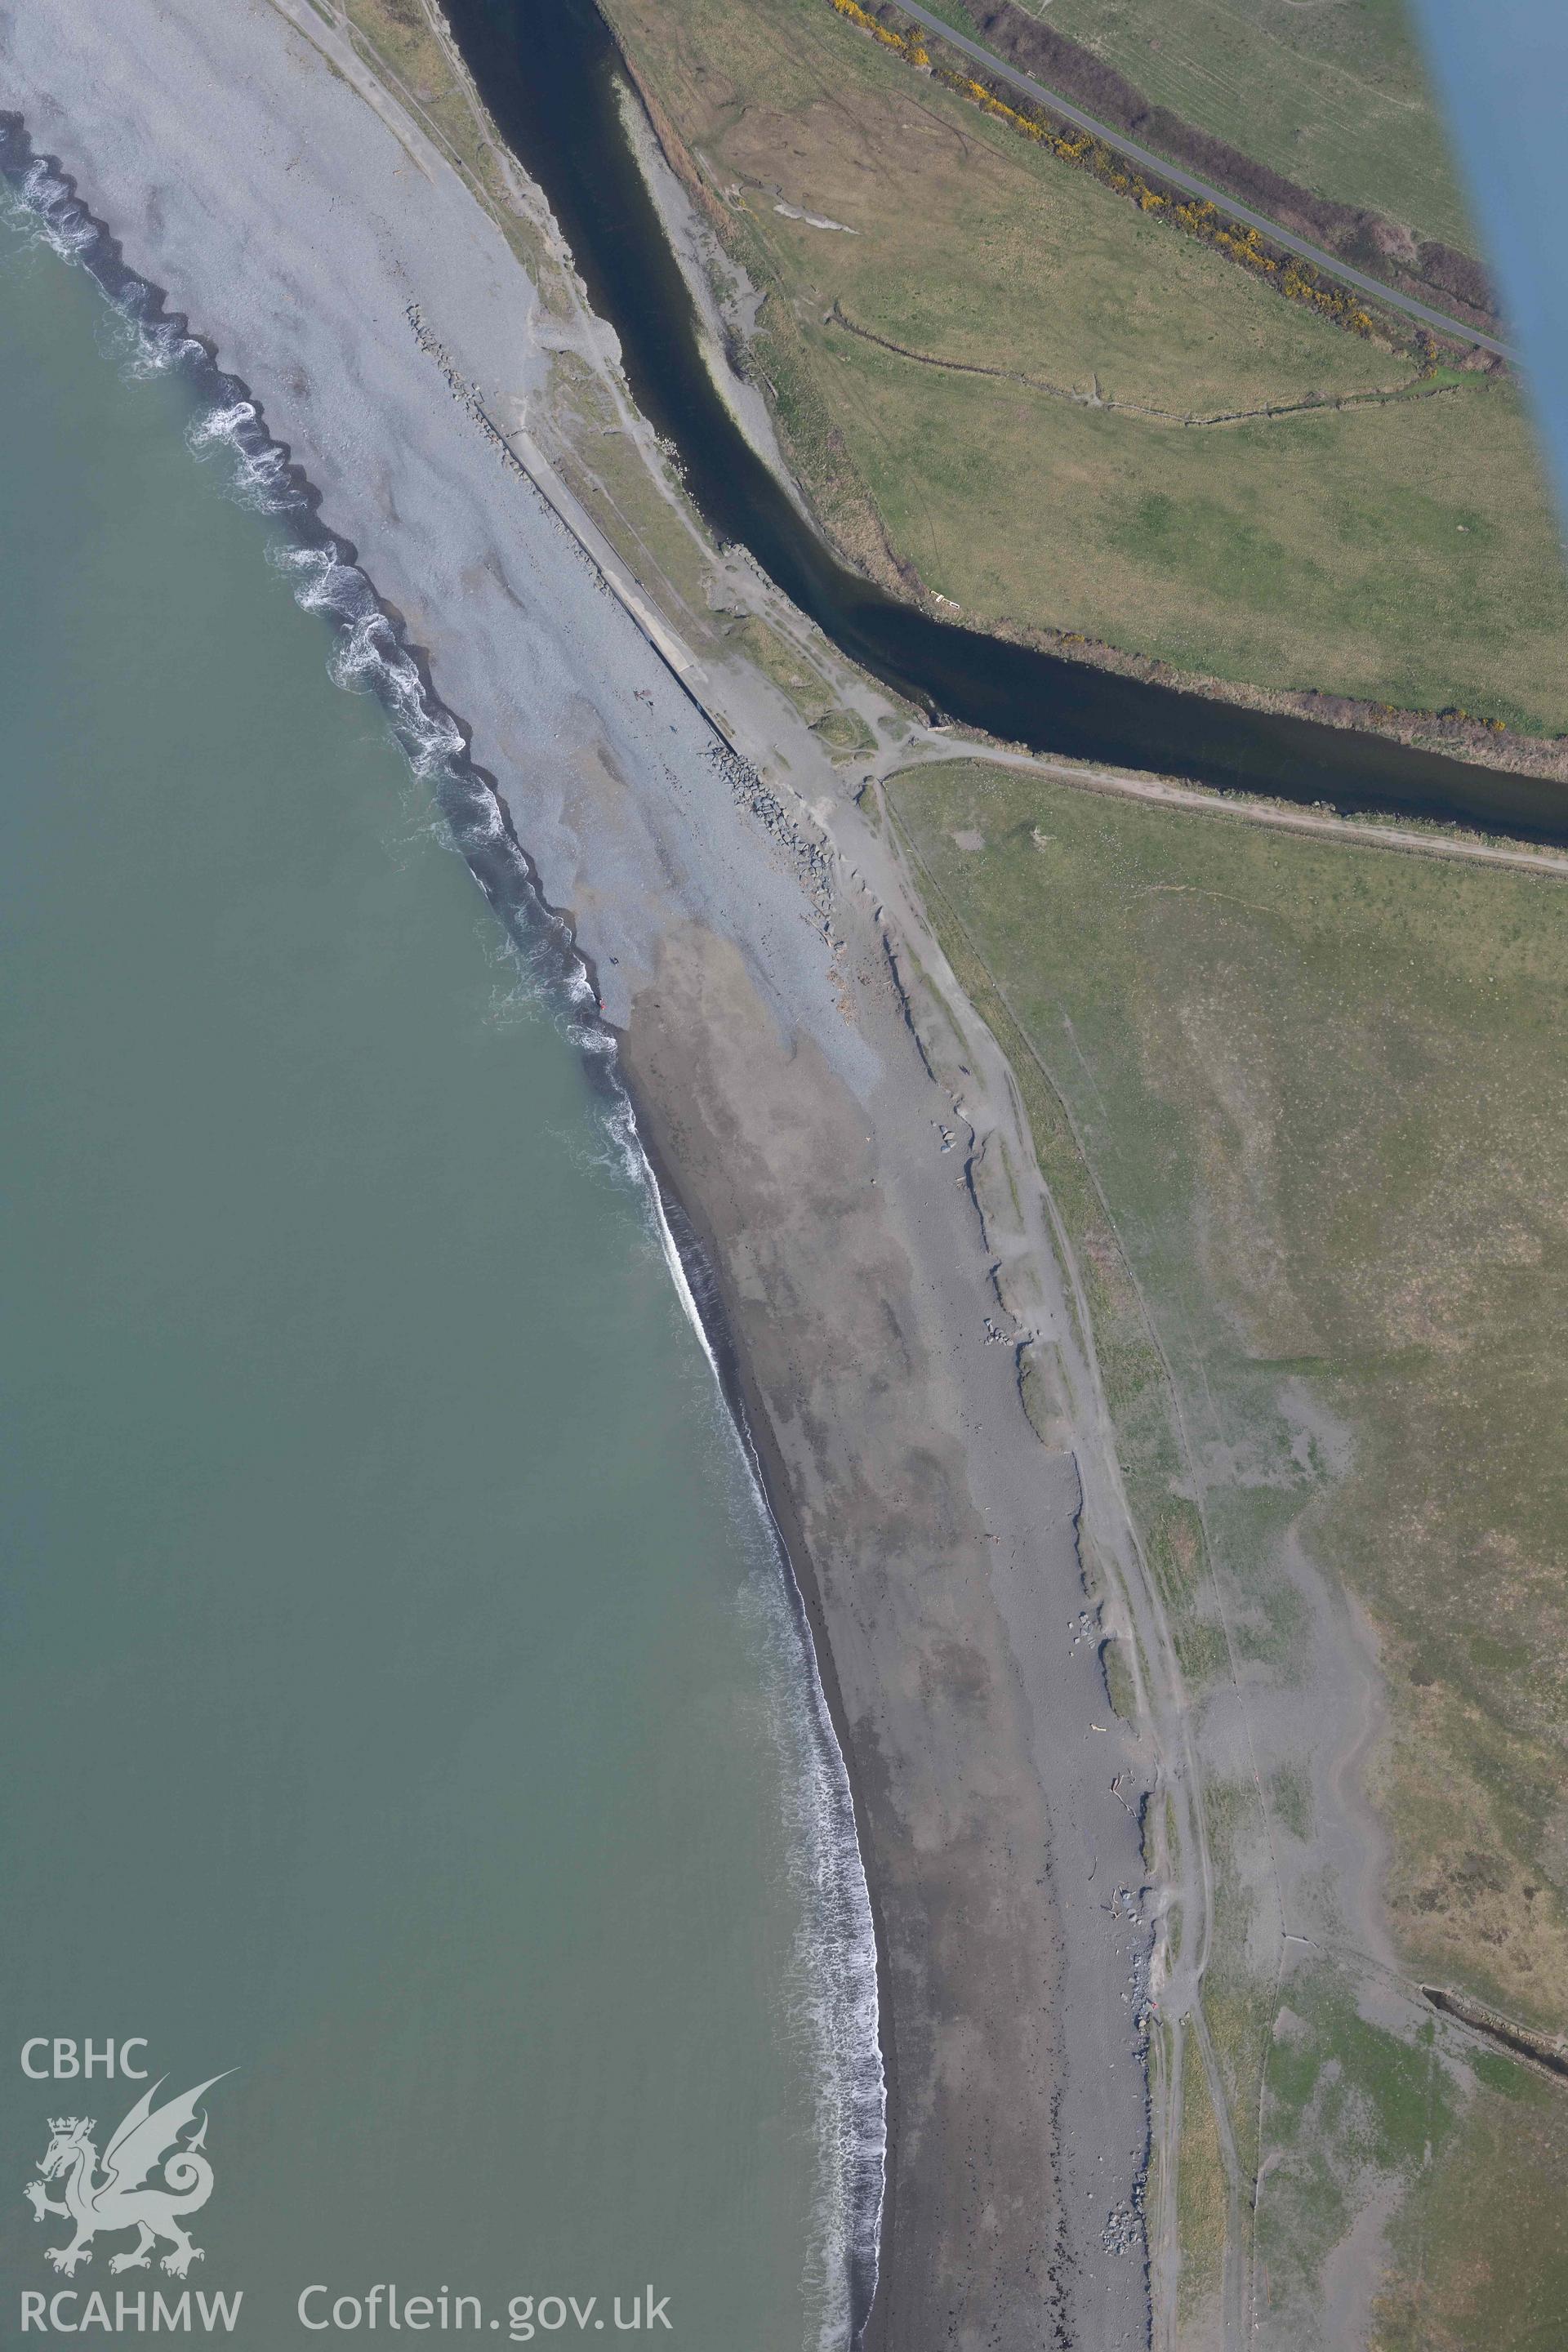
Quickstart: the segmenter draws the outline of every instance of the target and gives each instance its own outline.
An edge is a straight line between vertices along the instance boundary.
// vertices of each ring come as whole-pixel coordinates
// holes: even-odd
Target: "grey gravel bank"
[[[525,417],[550,365],[545,321],[513,251],[426,139],[328,63],[320,31],[260,0],[35,0],[0,14],[0,104],[19,108],[125,248],[251,390],[422,656],[445,706],[459,714],[553,905],[568,909],[621,1047],[640,1123],[712,1265],[762,1460],[807,1603],[854,1793],[878,1927],[891,2155],[879,2289],[867,2340],[883,2346],[1142,2343],[1147,2312],[1136,2205],[1146,2117],[1132,2009],[1137,1930],[1112,1898],[1141,1881],[1135,1822],[1119,1795],[1093,1643],[1083,1641],[1072,1455],[1045,1454],[1019,1412],[1011,1351],[988,1343],[989,1273],[963,1169],[932,1142],[938,1100],[871,906],[837,885],[834,858],[769,784],[736,765],[688,692],[529,483],[509,470],[415,330],[416,318],[490,415]]]

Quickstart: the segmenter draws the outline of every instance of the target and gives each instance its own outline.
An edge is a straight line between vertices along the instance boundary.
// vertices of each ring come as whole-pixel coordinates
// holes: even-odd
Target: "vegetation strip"
[[[1443,132],[1426,99],[1413,26],[1402,37],[1403,5],[1391,13],[1365,0],[1313,13],[1289,0],[1254,0],[1243,18],[1205,0],[1055,0],[1045,14],[1029,13],[1016,0],[946,0],[936,11],[1014,68],[1150,153],[1191,173],[1334,258],[1367,271],[1381,282],[1494,335],[1500,331],[1496,294],[1473,251],[1474,233],[1449,171],[1442,169]],[[1394,105],[1407,132],[1425,117],[1426,186],[1386,177],[1381,152],[1392,130],[1388,85],[1330,68],[1332,95],[1320,73],[1328,48],[1368,65],[1378,48],[1402,89]],[[1415,226],[1436,194],[1449,244]],[[1330,117],[1341,131],[1340,152],[1326,154],[1320,142]]]
[[[1467,367],[1452,398],[1299,415],[1287,432],[1175,428],[888,356],[832,323],[832,306],[907,350],[985,364],[1194,415],[1341,396],[1420,374],[1300,304],[1262,299],[1259,277],[1192,237],[1166,236],[1087,172],[1063,173],[932,75],[891,70],[889,46],[814,0],[605,0],[667,156],[726,256],[713,266],[729,356],[771,407],[785,462],[836,551],[896,597],[1005,641],[1255,710],[1332,723],[1520,772],[1568,777],[1568,615],[1559,540],[1517,384],[1504,373]],[[991,709],[986,731],[1013,743],[1038,735],[1027,711]],[[775,211],[778,205],[855,226],[857,236],[823,236]],[[881,0],[856,0],[894,37],[905,28]],[[1088,743],[1085,753],[1124,764],[1125,748]],[[731,516],[731,490],[704,479]]]
[[[1371,332],[1350,319],[1366,299],[1392,306],[1438,332],[1511,361],[1518,356],[1509,344],[1367,276],[1097,121],[918,6],[906,10],[923,28],[1027,96],[1032,111],[1024,114],[970,77],[931,65],[921,30],[900,37],[881,25],[854,0],[831,0],[837,13],[875,34],[879,40],[1057,152],[1090,169],[1109,185],[1137,199],[1148,211],[1168,210],[1186,229],[1255,268],[1260,260],[1285,276],[1269,279],[1281,292],[1335,316],[1331,304],[1343,304],[1342,322],[1357,332]],[[1159,196],[1144,181],[1123,173],[1119,157],[1184,192],[1184,201]],[[1319,283],[1320,269],[1356,289],[1361,300],[1335,295]],[[1047,110],[1071,122],[1084,134],[1084,147],[1052,129]],[[1221,213],[1247,226],[1241,236],[1216,228]],[[1282,264],[1263,253],[1262,237],[1279,246],[1286,257]]]
[[[1070,1135],[1100,1190],[1101,1246],[1079,1248],[1133,1505],[1186,1528],[1183,1549],[1151,1544],[1157,1572],[1189,1612],[1180,1623],[1221,1900],[1202,1991],[1253,2214],[1226,2213],[1224,2150],[1187,2058],[1154,2042],[1168,2095],[1156,2118],[1157,2179],[1151,2256],[1184,2313],[1183,2339],[1215,2333],[1227,2284],[1251,2263],[1256,2319],[1273,2341],[1308,2341],[1360,2214],[1384,2213],[1376,2324],[1333,2339],[1394,2347],[1554,2343],[1563,2304],[1563,1873],[1556,1838],[1563,1644],[1550,1585],[1562,1475],[1550,1439],[1562,1374],[1547,1276],[1562,1221],[1554,1181],[1568,1102],[1552,1050],[1564,981],[1556,898],[1472,866],[1342,858],[1328,840],[1288,842],[1148,807],[1086,806],[1069,784],[976,759],[900,771],[886,789],[955,971],[1014,1062],[1047,1181],[1077,1238],[1091,1195],[1068,1163]],[[1326,1892],[1350,1773],[1376,1753],[1370,1794],[1390,1834],[1378,1895],[1391,1920],[1396,1974],[1369,1957],[1353,1909]],[[1211,1703],[1228,1669],[1219,1625],[1202,1622],[1201,1538],[1210,1531],[1261,1751],[1268,1837],[1237,1769],[1234,1716]],[[1110,1241],[1132,1259],[1190,1423],[1207,1526],[1194,1524]],[[1356,1593],[1375,1626],[1387,1733],[1363,1708],[1353,1625],[1333,1674],[1322,1671],[1334,1622],[1301,1563]],[[1288,1948],[1265,1942],[1268,1883],[1283,1885]],[[1182,1991],[1192,1920],[1169,1961]],[[1431,2011],[1475,2037],[1462,2052]]]
[[[847,331],[889,352],[922,365],[1016,383],[1048,397],[1080,406],[1137,415],[1153,422],[1184,427],[1218,427],[1382,404],[1457,389],[1457,381],[1381,387],[1249,409],[1206,413],[1183,412],[1056,384],[1024,373],[917,352],[850,320],[837,297],[828,320]]]
[[[1153,777],[1049,761],[994,746],[975,744],[973,755],[994,765],[1038,775],[1078,790],[1158,803],[1202,814],[1270,825],[1293,833],[1326,835],[1347,844],[1421,856],[1473,860],[1568,879],[1568,858],[1522,844],[1509,845],[1430,821],[1425,831],[1371,815],[1343,816],[1324,808],[1303,808],[1239,793],[1220,793]],[[945,765],[955,754],[945,751],[940,758],[912,763],[898,772],[908,779],[922,766]]]
[[[1265,249],[1260,230],[1256,225],[1238,234],[1224,226],[1216,203],[1194,194],[1181,200],[1150,186],[1141,174],[1126,173],[1115,150],[1086,129],[1067,133],[1054,128],[1040,107],[1031,104],[1026,112],[1012,105],[974,78],[932,60],[919,29],[900,37],[853,0],[830,0],[837,12],[950,89],[1060,158],[1091,173],[1102,184],[1135,202],[1142,212],[1163,217],[1256,274],[1285,298],[1311,308],[1344,329],[1366,339],[1374,333],[1375,320],[1360,301],[1323,286],[1312,263],[1288,257],[1282,262]]]

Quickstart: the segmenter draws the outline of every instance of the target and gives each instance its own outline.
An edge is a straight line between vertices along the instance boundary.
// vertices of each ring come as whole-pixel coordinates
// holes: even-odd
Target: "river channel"
[[[630,386],[643,412],[678,452],[689,488],[715,533],[743,547],[844,654],[900,693],[968,727],[1053,753],[1352,812],[1391,812],[1557,843],[1568,842],[1568,792],[1559,783],[1405,748],[1373,735],[1233,706],[1076,663],[936,619],[890,595],[838,561],[746,441],[716,387],[700,344],[693,305],[627,139],[616,93],[620,62],[613,34],[591,0],[446,0],[447,16],[483,99],[508,142],[546,194],[596,310],[616,328]]]

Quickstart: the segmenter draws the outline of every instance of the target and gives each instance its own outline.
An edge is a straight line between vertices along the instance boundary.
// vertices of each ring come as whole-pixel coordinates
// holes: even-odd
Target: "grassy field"
[[[1026,1098],[1065,1219],[1097,1267],[1128,1486],[1147,1528],[1163,1515],[1166,1591],[1182,1601],[1182,1527],[1195,1485],[1240,1648],[1285,1693],[1305,1672],[1289,1594],[1272,1570],[1292,1540],[1359,1598],[1374,1629],[1389,1716],[1371,1784],[1390,1842],[1381,1895],[1410,1978],[1458,1986],[1554,2034],[1568,2026],[1568,1822],[1561,1745],[1567,1697],[1568,1368],[1561,1340],[1568,1271],[1568,1079],[1560,1047],[1568,1004],[1568,886],[1550,878],[1292,837],[1244,823],[1131,803],[971,760],[894,778],[889,807],[918,858],[940,929],[1017,1024],[1007,1049],[1044,1080]],[[1463,2108],[1433,2091],[1405,2041],[1362,2022],[1322,1975],[1289,1993],[1298,2042],[1269,2053],[1266,2137],[1284,2157],[1262,2212],[1298,2252],[1331,2245],[1360,2166],[1407,2182],[1379,2339],[1388,2347],[1531,2345],[1564,2280],[1568,2095],[1507,2063]],[[1066,1113],[1171,1368],[1189,1446],[1176,1470],[1131,1350],[1108,1237],[1063,1154]],[[1247,2153],[1247,2053],[1259,2044],[1240,1965],[1228,1965],[1211,2008]],[[1311,1843],[1311,1794],[1291,1772],[1277,1776],[1272,1833]],[[1507,2261],[1453,2219],[1482,2186]],[[1247,1827],[1245,1811],[1210,1825],[1217,1853]],[[1277,2296],[1290,2285],[1280,2238],[1269,2257]],[[1328,1921],[1353,1959],[1354,1923]],[[1501,2125],[1518,2114],[1517,2160]]]
[[[1155,421],[1138,405],[1185,418],[1410,388],[1413,362],[1360,341],[1270,294],[1241,269],[1014,134],[856,32],[820,0],[611,0],[611,13],[642,75],[716,187],[731,192],[724,219],[736,254],[773,292],[757,348],[794,460],[831,529],[866,561],[887,541],[923,583],[982,625],[1061,630],[1239,684],[1329,690],[1406,707],[1464,709],[1534,733],[1568,729],[1568,609],[1559,541],[1524,414],[1512,385],[1475,375],[1380,404],[1209,426]],[[816,227],[775,210],[781,202],[854,232]],[[849,331],[856,326],[906,348],[907,358]],[[1050,390],[1098,395],[1107,405],[1080,406]],[[932,360],[1004,372],[964,375]]]
[[[1196,2063],[1184,2075],[1178,2225],[1182,2253],[1177,2306],[1184,2324],[1195,2332],[1207,2323],[1217,2302],[1226,2229],[1226,2186],[1215,2114],[1201,2068]]]
[[[1405,0],[1335,0],[1316,7],[1290,0],[1050,0],[1048,23],[1121,70],[1151,99],[1301,184],[1341,202],[1378,209],[1413,231],[1474,252],[1475,242]],[[1031,14],[1044,14],[1037,0],[1019,0]]]
[[[1436,2158],[1425,2193],[1412,2200],[1391,2231],[1397,2265],[1377,2306],[1371,2352],[1550,2352],[1563,2339],[1568,2285],[1568,2095],[1501,2061],[1489,2069],[1462,2126]]]

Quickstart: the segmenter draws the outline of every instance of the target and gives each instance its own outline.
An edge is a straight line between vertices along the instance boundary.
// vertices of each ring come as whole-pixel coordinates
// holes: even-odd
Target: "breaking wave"
[[[795,2016],[814,2051],[820,2083],[818,2238],[809,2285],[817,2309],[817,2352],[846,2352],[859,2341],[876,2289],[886,2162],[886,2084],[880,2049],[877,1944],[848,1774],[831,1715],[805,1601],[773,1510],[738,1383],[738,1367],[710,1265],[679,1203],[662,1191],[637,1135],[635,1113],[622,1092],[627,1142],[643,1171],[664,1257],[681,1303],[700,1344],[742,1451],[747,1479],[769,1536],[775,1572],[755,1597],[767,1622],[765,1654],[776,1665],[787,1659],[789,1672],[771,1675],[769,1693],[786,1759],[786,1801],[804,1923],[792,1972]]]
[[[258,404],[154,287],[126,268],[116,242],[51,158],[34,153],[21,117],[0,110],[0,180],[19,201],[21,223],[60,257],[88,269],[126,329],[125,367],[135,377],[180,371],[198,403],[185,436],[195,456],[225,463],[233,496],[281,527],[268,552],[302,609],[326,616],[334,630],[330,672],[342,689],[374,695],[415,775],[429,787],[447,833],[500,919],[531,994],[567,1010],[569,1032],[594,1082],[612,1162],[638,1191],[683,1307],[700,1342],[766,1529],[776,1570],[760,1601],[775,1638],[765,1644],[777,1670],[769,1694],[789,1764],[787,1802],[805,1923],[793,1972],[795,2011],[811,2044],[818,2075],[818,2243],[813,2254],[816,2352],[853,2352],[868,2317],[877,2283],[886,2152],[886,2085],[880,2049],[877,1947],[848,1774],[832,1719],[804,1596],[769,1500],[711,1269],[678,1201],[661,1186],[641,1137],[590,967],[565,920],[550,907],[495,782],[472,762],[466,730],[437,698],[422,664],[348,546],[320,521],[315,489],[266,427]]]

